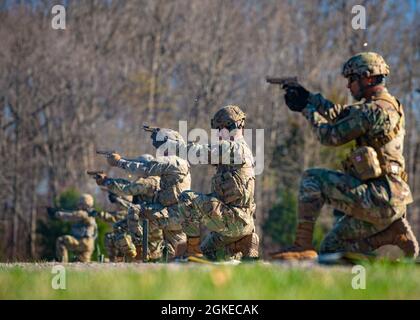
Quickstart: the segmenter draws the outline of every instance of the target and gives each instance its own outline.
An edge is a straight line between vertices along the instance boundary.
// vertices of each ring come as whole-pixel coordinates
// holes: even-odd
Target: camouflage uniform
[[[157,194],[160,187],[160,178],[155,176],[151,176],[146,178],[140,178],[133,182],[123,179],[115,179],[107,178],[102,185],[106,187],[111,192],[121,196],[128,195],[134,196],[132,203],[153,202]],[[141,259],[142,253],[141,255],[143,236],[143,231],[138,220],[133,221],[132,216],[126,217],[122,220],[117,222],[113,225],[113,243],[115,243],[120,254],[126,255],[130,247],[130,240],[127,240],[128,234],[136,249],[136,257]],[[155,221],[151,221],[149,224],[149,242],[148,240],[149,256],[152,259],[157,259],[162,256],[163,242],[163,233]]]
[[[155,177],[160,177],[159,189],[154,195],[153,202],[145,201],[140,201],[142,209],[147,211],[145,214],[154,216],[150,219],[150,225],[154,228],[159,228],[163,229],[163,236],[168,246],[168,253],[170,257],[176,256],[181,251],[185,249],[186,236],[179,223],[169,223],[159,224],[163,219],[155,219],[154,217],[165,217],[176,214],[179,194],[183,191],[190,188],[191,184],[191,177],[188,162],[176,156],[170,155],[155,158],[149,161],[141,161],[121,159],[118,161],[117,166],[132,173],[137,175],[142,178]],[[141,219],[134,211],[129,216],[133,222],[133,225],[139,226],[137,222]],[[137,234],[141,235],[141,230],[137,229]]]
[[[208,257],[214,259],[219,252],[227,258],[258,257],[258,237],[255,232],[254,217],[256,206],[254,200],[254,189],[255,185],[254,162],[252,152],[242,136],[232,141],[223,140],[213,145],[204,145],[192,143],[187,146],[178,143],[178,148],[187,147],[190,154],[205,154],[209,159],[215,159],[216,173],[212,179],[212,193],[206,194],[190,191],[183,192],[180,197],[178,218],[182,225],[184,230],[189,238],[197,238],[200,234],[200,225],[205,226],[210,232],[201,244],[201,251]],[[245,114],[236,106],[226,106],[217,112],[212,122],[213,129],[223,129],[227,122],[240,123],[240,131],[244,126]]]
[[[200,223],[208,228],[211,232],[204,240],[201,246],[202,252],[211,257],[218,251],[248,235],[252,235],[255,229],[253,216],[256,208],[254,197],[255,176],[254,174],[252,153],[243,138],[236,141],[221,141],[220,145],[212,146],[193,144],[188,148],[194,153],[207,152],[211,152],[220,147],[224,150],[230,150],[227,152],[239,152],[243,155],[244,163],[239,165],[217,165],[217,170],[212,179],[212,193],[208,194],[204,194],[191,191],[187,191],[182,194],[179,207],[182,218],[182,223],[184,230],[188,236],[197,237],[200,231]]]
[[[412,198],[409,187],[402,177],[405,167],[403,155],[403,143],[404,133],[403,110],[395,98],[384,89],[378,92],[370,99],[357,104],[346,106],[335,105],[319,95],[310,95],[309,103],[303,113],[313,127],[315,133],[322,144],[335,146],[343,144],[355,139],[357,146],[374,146],[377,138],[388,134],[401,122],[398,134],[389,142],[377,148],[379,154],[383,155],[383,166],[389,165],[389,172],[378,178],[365,182],[357,178],[350,172],[342,173],[325,169],[310,169],[305,172],[301,182],[299,197],[300,205],[304,208],[301,219],[305,221],[305,213],[309,212],[313,214],[311,219],[316,219],[324,203],[329,204],[347,214],[342,218],[327,236],[321,246],[321,252],[329,252],[354,250],[351,240],[367,237],[384,229],[396,220],[404,216],[406,211],[406,205],[412,202]]]
[[[55,213],[56,218],[74,223],[72,226],[71,235],[65,235],[58,238],[56,242],[56,255],[58,260],[64,262],[68,262],[68,250],[74,251],[77,255],[77,260],[81,262],[90,262],[91,256],[94,250],[94,246],[97,235],[97,225],[94,217],[92,216],[94,211],[92,210],[93,202],[93,198],[89,195],[82,195],[80,203],[84,205],[79,205],[80,209],[72,212],[59,211]]]
[[[377,156],[376,164],[380,174],[367,179],[362,179],[355,166],[349,159],[344,162],[344,172],[316,168],[305,171],[301,181],[298,198],[298,217],[301,228],[297,234],[297,242],[309,242],[303,239],[305,234],[310,234],[323,206],[330,205],[344,213],[321,244],[320,253],[327,253],[345,251],[372,251],[378,247],[362,241],[386,229],[396,221],[405,217],[406,205],[412,202],[411,192],[406,182],[405,166],[403,154],[404,124],[403,106],[381,85],[373,91],[372,96],[357,103],[342,106],[329,101],[319,94],[309,94],[306,107],[301,111],[310,124],[317,138],[325,146],[340,146],[355,139],[356,148],[370,147]],[[366,68],[365,72],[375,75],[389,74],[388,67],[379,55],[372,53],[357,55],[344,66],[343,74],[347,77],[355,74],[357,68]],[[362,157],[356,155],[355,160],[362,162]],[[279,258],[288,256],[280,253]]]
[[[128,209],[122,205],[117,203],[116,205],[117,209],[116,211],[107,212],[105,211],[99,213],[98,217],[107,222],[112,223],[113,227],[113,231],[105,234],[104,239],[104,245],[108,254],[110,261],[117,261],[121,260],[124,255],[121,249],[118,245],[116,241],[116,230],[114,226],[121,224],[121,221],[126,221],[126,217],[127,215]]]

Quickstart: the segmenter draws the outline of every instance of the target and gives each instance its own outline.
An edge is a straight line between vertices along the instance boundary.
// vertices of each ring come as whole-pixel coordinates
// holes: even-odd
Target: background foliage
[[[320,147],[302,117],[287,110],[279,87],[265,84],[265,75],[287,76],[296,74],[305,87],[314,92],[319,91],[337,103],[350,102],[345,81],[340,75],[341,64],[355,53],[365,50],[377,51],[385,57],[392,69],[388,84],[391,92],[404,103],[406,115],[406,138],[404,151],[415,202],[409,206],[408,216],[415,227],[416,234],[420,236],[420,176],[418,169],[420,161],[419,89],[419,9],[416,1],[376,0],[362,1],[367,13],[367,30],[355,30],[351,28],[352,7],[361,1],[334,0],[280,1],[235,0],[231,1],[213,0],[157,0],[119,1],[90,0],[56,1],[4,1],[0,2],[0,157],[0,260],[22,260],[39,259],[42,255],[36,221],[46,221],[45,206],[51,205],[62,192],[71,188],[94,194],[98,203],[107,208],[106,197],[84,173],[89,169],[104,169],[112,176],[126,176],[119,171],[109,168],[103,159],[95,155],[96,148],[112,148],[129,157],[153,152],[148,135],[139,128],[142,123],[178,129],[178,120],[188,120],[188,128],[209,128],[210,116],[221,106],[231,103],[240,105],[247,113],[247,127],[264,131],[264,172],[256,178],[257,226],[264,252],[274,250],[289,240],[295,225],[292,213],[301,174],[307,168],[312,166],[338,168],[348,146],[338,149]],[[213,167],[200,166],[193,169],[193,189],[208,193]],[[51,25],[51,7],[61,2],[66,6],[66,30],[52,30]],[[326,209],[319,222],[321,232],[326,232],[332,223],[331,211]]]

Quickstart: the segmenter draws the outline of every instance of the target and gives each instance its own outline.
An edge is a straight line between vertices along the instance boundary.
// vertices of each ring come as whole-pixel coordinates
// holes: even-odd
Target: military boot
[[[200,237],[187,237],[187,248],[185,254],[185,256],[190,257],[190,256],[203,257],[203,254],[200,247]]]
[[[406,257],[415,258],[419,255],[419,246],[416,238],[411,229],[409,223],[406,218],[400,218],[392,223],[388,228],[357,243],[361,251],[366,252],[375,250],[382,246],[387,245],[394,245],[399,247],[404,253]]]
[[[312,243],[313,232],[315,223],[311,222],[300,222],[297,227],[296,235],[296,239],[293,245],[278,252],[271,254],[272,259],[285,260],[311,260],[316,259],[318,255],[313,246]]]
[[[241,258],[255,259],[259,257],[259,238],[257,234],[253,232],[251,235],[247,235],[240,239],[227,246],[227,252],[232,256],[236,256],[240,255],[240,259]]]

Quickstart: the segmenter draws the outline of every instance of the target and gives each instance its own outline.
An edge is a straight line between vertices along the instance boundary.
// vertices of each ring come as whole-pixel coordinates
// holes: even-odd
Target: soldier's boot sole
[[[309,249],[305,250],[306,249],[302,249],[298,250],[294,250],[276,253],[272,254],[271,258],[275,260],[314,260],[318,258],[318,256],[317,252],[313,249]]]
[[[244,237],[227,246],[227,251],[233,256],[239,253],[241,254],[241,259],[250,261],[259,259],[259,238],[257,233],[253,232],[252,234],[244,236]]]

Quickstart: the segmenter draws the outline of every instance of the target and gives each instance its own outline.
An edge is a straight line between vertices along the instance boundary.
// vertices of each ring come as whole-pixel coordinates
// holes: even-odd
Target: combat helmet
[[[223,107],[219,110],[218,110],[211,121],[211,125],[212,129],[219,129],[226,128],[230,131],[239,128],[243,128],[245,124],[246,114],[241,110],[239,106],[233,105],[230,105]]]
[[[157,148],[164,144],[167,140],[171,140],[177,142],[181,142],[182,144],[186,144],[181,134],[178,132],[174,130],[166,128],[162,128],[157,131],[153,132],[151,137],[153,141],[153,145]]]
[[[93,207],[94,203],[94,198],[89,194],[85,193],[81,195],[79,199],[78,206],[82,208],[89,208]]]
[[[347,78],[348,77],[355,74],[361,76],[365,76],[365,77],[381,75],[386,76],[390,73],[389,67],[382,56],[376,53],[372,52],[362,52],[350,58],[343,66],[342,71],[342,75]]]

